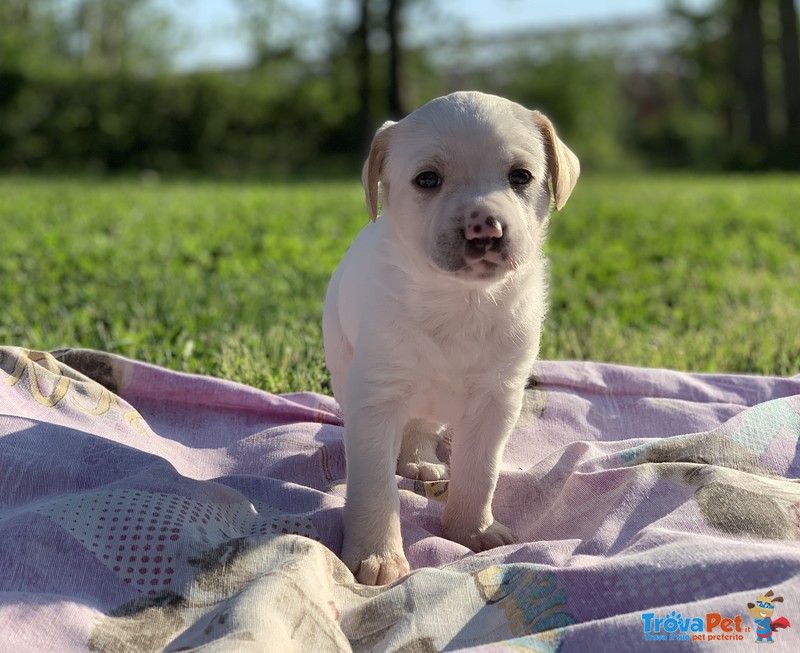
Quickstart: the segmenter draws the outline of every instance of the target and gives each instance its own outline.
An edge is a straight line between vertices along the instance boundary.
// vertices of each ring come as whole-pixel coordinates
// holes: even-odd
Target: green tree
[[[671,151],[673,163],[752,168],[774,165],[796,167],[800,164],[790,145],[800,129],[800,54],[797,42],[797,16],[795,0],[717,0],[702,10],[692,10],[682,1],[672,2],[672,13],[683,27],[684,35],[651,76],[661,96],[656,109],[639,127],[634,141],[654,156]],[[783,105],[785,119],[778,110]]]
[[[764,67],[764,41],[761,0],[738,0],[735,10],[733,26],[733,35],[735,46],[734,72],[742,97],[745,110],[747,139],[751,144],[758,146],[768,143],[771,135],[769,120],[769,97],[767,91]]]
[[[65,49],[66,40],[57,17],[58,0],[0,0],[0,64],[0,68],[6,72],[27,70],[52,64]]]
[[[784,103],[786,119],[786,135],[790,145],[796,147],[800,146],[800,45],[798,37],[798,14],[794,0],[779,0],[780,24],[781,28],[780,37],[780,49],[782,64],[784,95]]]
[[[84,71],[108,74],[118,74],[124,71],[152,73],[168,69],[179,44],[174,24],[169,14],[156,6],[152,0],[78,0],[65,14],[62,26],[66,39]]]
[[[74,69],[89,73],[116,74],[123,72],[155,73],[168,69],[182,39],[169,13],[157,6],[152,0],[0,0],[0,68],[39,75]]]

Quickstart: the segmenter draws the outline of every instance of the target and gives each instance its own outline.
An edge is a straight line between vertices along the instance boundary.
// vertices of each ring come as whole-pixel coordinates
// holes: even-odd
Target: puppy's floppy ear
[[[558,137],[550,120],[538,111],[532,111],[534,121],[541,132],[546,153],[548,173],[553,189],[556,207],[559,211],[566,203],[576,183],[580,173],[580,165],[577,157]]]
[[[395,123],[387,120],[377,131],[373,139],[368,157],[363,167],[362,174],[362,181],[365,191],[365,197],[371,221],[375,221],[378,215],[379,193],[379,186],[389,148],[392,132],[391,128]]]

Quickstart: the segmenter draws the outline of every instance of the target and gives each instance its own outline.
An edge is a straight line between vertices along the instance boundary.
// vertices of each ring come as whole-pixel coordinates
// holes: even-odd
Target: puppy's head
[[[497,281],[514,272],[539,253],[552,200],[558,210],[567,202],[579,174],[579,160],[559,139],[550,121],[543,115],[502,98],[475,92],[461,92],[435,99],[397,123],[386,122],[376,133],[362,176],[371,219],[378,217],[379,188],[385,216],[391,221],[393,232],[413,255],[421,256],[439,272],[467,281]]]

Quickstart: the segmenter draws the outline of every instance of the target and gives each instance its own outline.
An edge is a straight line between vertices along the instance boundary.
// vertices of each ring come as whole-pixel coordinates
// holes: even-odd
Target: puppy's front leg
[[[512,531],[494,520],[491,505],[498,477],[501,460],[505,444],[518,419],[522,400],[522,390],[504,394],[480,394],[470,397],[464,416],[453,428],[448,496],[442,519],[443,528],[447,537],[476,551],[480,551],[516,542],[518,538]]]
[[[387,584],[409,573],[409,565],[404,553],[400,528],[399,501],[395,472],[403,427],[407,419],[407,413],[401,401],[371,402],[362,383],[357,390],[349,383],[345,409],[345,444],[347,463],[347,497],[344,512],[344,534],[342,558],[360,583],[372,585]]]

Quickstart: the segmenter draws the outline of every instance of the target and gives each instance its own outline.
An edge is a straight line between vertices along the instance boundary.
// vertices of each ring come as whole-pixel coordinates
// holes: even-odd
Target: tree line
[[[457,88],[475,88],[504,95],[549,113],[590,169],[644,166],[732,169],[800,168],[800,56],[796,0],[716,0],[700,12],[673,0],[664,14],[625,21],[496,35],[444,33],[435,44],[414,42],[412,24],[446,16],[446,3],[422,3],[415,0],[357,0],[331,4],[321,16],[304,16],[286,0],[236,0],[242,19],[241,32],[251,51],[248,65],[224,70],[178,71],[173,63],[185,38],[171,16],[152,0],[0,0],[0,170],[126,172],[149,169],[165,173],[238,174],[353,173],[373,129],[386,117],[398,118],[425,100]]]

